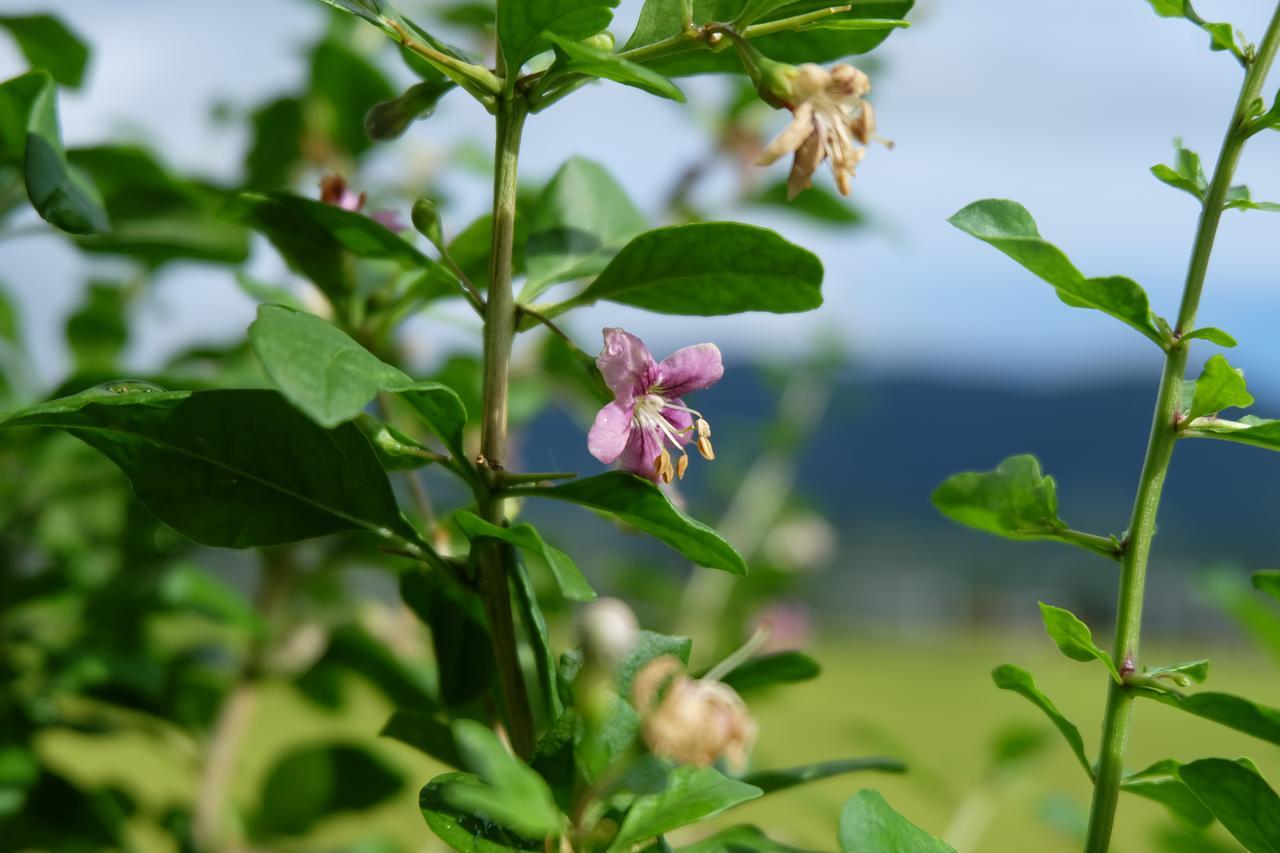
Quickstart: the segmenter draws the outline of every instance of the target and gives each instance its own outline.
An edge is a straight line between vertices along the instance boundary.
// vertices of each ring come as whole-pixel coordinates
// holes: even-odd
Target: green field
[[[993,688],[988,673],[993,665],[1009,661],[1030,670],[1061,711],[1080,726],[1088,749],[1095,750],[1105,683],[1103,667],[1066,661],[1041,634],[953,639],[910,643],[882,638],[828,641],[818,655],[827,669],[819,680],[751,701],[762,730],[754,761],[758,767],[784,766],[848,755],[884,754],[900,757],[912,766],[908,775],[849,775],[768,797],[723,817],[719,823],[753,822],[778,839],[816,850],[834,850],[836,818],[843,798],[868,785],[879,789],[893,806],[924,827],[967,850],[1051,853],[1080,849],[1076,836],[1087,812],[1088,780],[1055,732],[1042,749],[1016,769],[994,778],[989,770],[992,738],[1011,725],[1051,730],[1039,712],[1019,696]],[[286,685],[267,686],[236,775],[236,801],[249,805],[274,756],[294,745],[334,737],[367,741],[385,719],[387,707],[370,689],[354,684],[342,713],[330,714],[305,703]],[[114,781],[134,793],[148,810],[188,795],[196,770],[153,741],[140,736],[127,740],[61,735],[44,741],[41,748],[70,775]],[[1136,768],[1165,757],[1186,760],[1213,755],[1253,757],[1269,778],[1280,779],[1280,759],[1274,747],[1158,704],[1144,702],[1136,709],[1137,730],[1130,744],[1130,765]],[[395,801],[357,818],[338,816],[320,825],[316,835],[279,848],[316,851],[375,834],[399,842],[402,850],[440,850],[417,813],[417,788],[439,768],[406,746],[383,740],[379,751],[412,779]],[[1280,680],[1271,662],[1237,648],[1151,646],[1145,652],[1152,663],[1207,656],[1213,661],[1208,687],[1227,692],[1241,692],[1265,704],[1280,705]],[[1160,805],[1124,795],[1114,850],[1135,852],[1153,850],[1152,832],[1173,823]],[[168,850],[163,838],[139,828],[137,842],[142,849]]]

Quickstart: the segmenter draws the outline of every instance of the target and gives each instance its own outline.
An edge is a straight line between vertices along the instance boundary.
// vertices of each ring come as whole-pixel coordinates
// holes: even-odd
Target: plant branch
[[[1123,676],[1136,672],[1146,572],[1163,485],[1177,436],[1181,386],[1188,358],[1188,343],[1175,335],[1175,342],[1167,350],[1148,445],[1129,527],[1128,545],[1122,561],[1114,654]],[[1176,327],[1177,332],[1193,327],[1205,281],[1209,260],[1229,187],[1248,133],[1249,107],[1259,92],[1280,45],[1280,7],[1278,3],[1255,61],[1248,69],[1223,142],[1198,223]],[[1100,753],[1086,844],[1086,853],[1104,853],[1109,847],[1123,767],[1125,749],[1131,726],[1134,694],[1131,685],[1109,682]]]
[[[522,99],[504,98],[498,105],[491,259],[484,332],[484,372],[481,455],[492,481],[502,472],[507,449],[509,370],[516,320],[516,310],[511,282],[517,184],[518,154],[526,107]],[[531,756],[534,745],[532,710],[520,663],[504,549],[511,547],[493,540],[480,540],[474,547],[479,589],[487,619],[507,716],[508,728],[515,752],[525,760]],[[499,526],[505,523],[504,499],[489,489],[476,493],[481,517]]]

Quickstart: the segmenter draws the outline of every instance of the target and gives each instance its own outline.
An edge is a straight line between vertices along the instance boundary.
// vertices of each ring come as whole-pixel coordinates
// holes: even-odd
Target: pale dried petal
[[[787,154],[796,151],[813,132],[812,118],[813,114],[813,106],[806,101],[795,108],[791,123],[769,143],[756,160],[757,165],[768,166]]]

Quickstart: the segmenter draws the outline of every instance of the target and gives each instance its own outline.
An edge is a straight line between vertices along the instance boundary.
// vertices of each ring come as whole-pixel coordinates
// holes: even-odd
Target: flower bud
[[[419,198],[412,207],[411,216],[414,227],[434,245],[438,246],[443,242],[438,207],[434,200],[426,198]]]
[[[639,629],[637,619],[627,604],[618,598],[601,598],[585,606],[580,612],[578,630],[588,657],[612,669],[629,652],[638,637]]]
[[[613,52],[615,45],[615,39],[612,33],[605,31],[581,40],[580,43],[588,47],[607,52]]]

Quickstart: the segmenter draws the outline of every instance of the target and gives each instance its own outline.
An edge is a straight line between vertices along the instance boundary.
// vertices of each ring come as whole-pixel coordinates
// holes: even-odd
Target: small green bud
[[[426,198],[419,198],[412,207],[411,216],[414,227],[434,245],[439,247],[443,242],[438,206],[434,200]]]
[[[794,82],[799,69],[791,64],[775,61],[760,55],[756,59],[760,77],[755,81],[761,98],[775,108],[779,108],[794,105],[797,100],[794,93]]]
[[[580,43],[590,48],[607,52],[613,52],[615,45],[615,38],[611,32],[605,31],[581,40]]]

